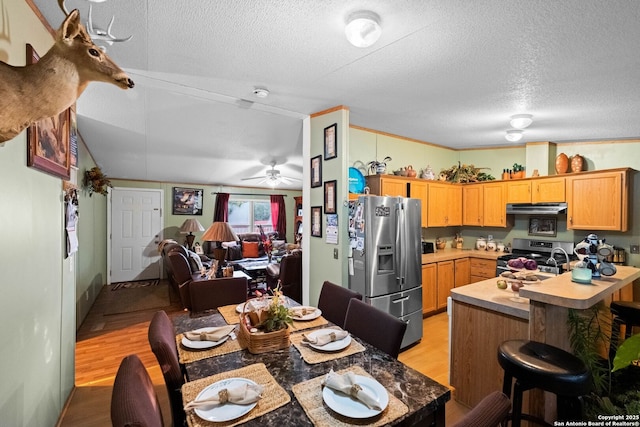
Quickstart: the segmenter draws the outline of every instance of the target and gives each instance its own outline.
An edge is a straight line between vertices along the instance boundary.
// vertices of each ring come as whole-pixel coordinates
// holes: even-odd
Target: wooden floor
[[[57,426],[101,426],[110,426],[110,406],[112,386],[121,359],[130,353],[138,354],[150,374],[161,402],[165,424],[170,427],[170,411],[164,381],[156,360],[150,349],[147,338],[148,326],[155,310],[112,315],[104,315],[106,286],[100,294],[77,333],[75,390]],[[448,385],[448,318],[446,312],[423,320],[424,328],[424,336],[421,342],[400,354],[401,361],[444,385]],[[448,426],[469,410],[452,400],[445,406]],[[180,314],[182,310],[177,302],[173,302],[171,306],[164,309],[170,316]]]

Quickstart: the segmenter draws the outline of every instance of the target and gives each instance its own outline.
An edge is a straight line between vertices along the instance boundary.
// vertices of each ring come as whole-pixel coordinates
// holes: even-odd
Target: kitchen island
[[[497,360],[497,346],[507,339],[528,339],[547,343],[570,351],[567,317],[569,309],[586,309],[601,301],[609,302],[612,298],[619,299],[619,291],[624,290],[625,294],[622,299],[629,299],[630,284],[640,277],[640,269],[626,266],[618,266],[616,275],[593,280],[591,285],[583,285],[572,282],[570,272],[557,276],[541,273],[536,273],[544,279],[534,284],[528,284],[521,289],[517,298],[512,291],[497,288],[495,278],[452,289],[451,325],[450,382],[455,389],[454,398],[462,404],[472,407],[493,390],[502,390],[503,371]],[[525,393],[523,409],[553,422],[555,414],[555,400],[553,395],[533,390]]]

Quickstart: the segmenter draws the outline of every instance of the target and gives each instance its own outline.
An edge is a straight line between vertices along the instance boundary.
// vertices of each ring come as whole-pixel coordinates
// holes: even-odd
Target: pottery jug
[[[563,153],[560,153],[557,157],[555,163],[555,169],[557,174],[563,174],[568,172],[569,168],[569,160],[567,155]]]
[[[417,173],[410,164],[408,167],[407,165],[407,176],[413,178],[417,176]]]
[[[575,173],[583,170],[584,158],[578,154],[577,154],[571,158],[571,171]]]

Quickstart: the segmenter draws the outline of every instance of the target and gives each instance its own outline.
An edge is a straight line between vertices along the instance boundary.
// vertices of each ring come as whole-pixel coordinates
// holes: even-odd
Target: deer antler
[[[89,3],[88,20],[86,24],[86,29],[91,38],[95,41],[103,41],[111,45],[115,42],[125,42],[131,40],[133,36],[131,35],[125,38],[116,38],[111,32],[115,17],[113,15],[106,30],[93,25],[92,16],[92,7],[91,0],[87,0]],[[59,7],[68,17],[69,13],[65,4],[65,0],[58,0]]]

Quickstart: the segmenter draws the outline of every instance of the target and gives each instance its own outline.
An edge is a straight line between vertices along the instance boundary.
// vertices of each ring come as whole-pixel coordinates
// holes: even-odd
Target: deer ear
[[[65,40],[72,40],[78,35],[81,30],[80,15],[78,10],[74,9],[65,19],[61,27],[61,38]]]

